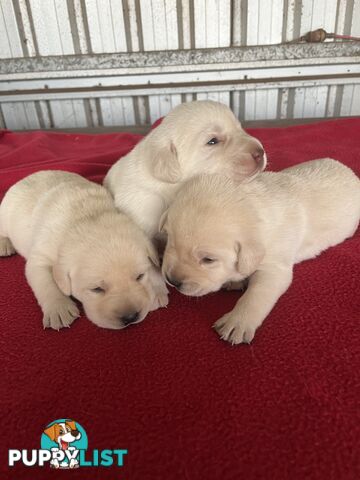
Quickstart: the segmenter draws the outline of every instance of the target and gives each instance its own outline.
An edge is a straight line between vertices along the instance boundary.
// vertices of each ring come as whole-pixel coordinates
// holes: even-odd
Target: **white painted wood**
[[[176,0],[166,0],[166,3],[162,0],[151,0],[151,2],[144,0],[140,0],[142,24],[143,33],[144,49],[148,51],[157,50],[178,49],[177,12]]]
[[[124,23],[122,5],[118,0],[86,0],[86,5],[90,36],[92,48],[94,53],[113,52],[123,52],[127,51]]]
[[[20,36],[17,27],[16,19],[14,9],[11,1],[5,1],[0,1],[0,58],[5,58],[22,57],[23,55]]]
[[[50,101],[50,106],[54,123],[55,128],[76,128],[83,127],[87,126],[86,116],[83,101],[80,99],[66,99],[62,100],[54,100]]]
[[[321,86],[319,87],[313,87],[300,89],[296,89],[297,91],[295,96],[294,105],[294,118],[316,118],[323,117],[325,113],[328,90],[328,86]]]
[[[248,45],[257,44],[273,44],[280,43],[282,38],[283,0],[274,0],[270,2],[266,0],[255,0],[248,3],[248,17],[247,40]],[[254,93],[256,94],[246,95],[246,102],[248,114],[252,116],[255,115],[254,119],[261,120],[259,119],[276,118],[277,106],[277,90],[268,90]],[[275,108],[273,103],[276,102]]]
[[[130,28],[130,32],[132,47],[132,51],[135,52],[140,51],[139,36],[137,20],[135,2],[135,0],[128,0],[129,18]]]
[[[341,110],[341,115],[344,116],[360,115],[360,85],[359,84],[355,85],[350,85],[344,86]]]
[[[245,120],[256,120],[277,119],[277,109],[278,89],[269,89],[271,90],[253,91],[247,91],[245,97]]]
[[[186,49],[190,49],[191,47],[191,32],[190,11],[190,0],[183,0],[182,3],[182,13],[183,35],[183,48]]]
[[[51,120],[49,114],[49,112],[47,106],[46,101],[42,100],[39,101],[39,106],[41,111],[41,115],[43,120],[44,126],[44,128],[48,129],[51,128]]]
[[[96,100],[94,99],[88,99],[89,104],[88,102],[90,112],[91,122],[87,124],[90,126],[92,125],[96,127],[100,125],[100,123],[97,111],[96,104]]]
[[[113,120],[111,106],[112,99],[105,97],[107,98],[100,98],[100,108],[104,126],[112,126],[113,124]]]
[[[40,55],[62,55],[73,54],[74,52],[69,19],[68,15],[67,4],[61,0],[47,0],[45,3],[38,0],[28,0],[31,8],[35,31]]]
[[[123,125],[135,125],[135,114],[134,109],[133,102],[132,98],[122,97],[121,99],[123,115]]]
[[[6,102],[1,104],[1,108],[7,128],[11,130],[22,130],[28,128],[27,120],[25,116],[23,104],[22,102],[12,102],[10,103]]]
[[[304,35],[308,32],[312,30],[312,26],[313,22],[312,23],[313,11],[313,4],[314,0],[305,0],[307,1],[302,1],[301,12],[300,36]],[[324,0],[320,0],[321,2]],[[319,27],[314,27],[317,28]]]
[[[196,48],[205,48],[226,47],[231,45],[231,7],[230,0],[196,0],[194,4],[195,28],[195,44]]]
[[[360,0],[354,0],[353,13],[352,18],[351,35],[355,36],[360,37]]]
[[[86,37],[84,21],[84,16],[86,12],[83,11],[82,7],[81,0],[74,0],[74,5],[76,25],[78,33],[79,39],[80,50],[82,54],[84,54],[89,53]]]
[[[240,92],[232,92],[231,96],[232,100],[232,104],[231,107],[234,114],[237,118],[240,118],[240,110],[241,106],[240,101]]]
[[[351,115],[360,115],[360,85],[358,84],[356,85],[354,85],[354,89],[353,98],[351,105]]]
[[[137,105],[138,113],[139,117],[138,121],[140,125],[143,125],[147,123],[147,107],[146,107],[148,98],[144,97],[135,97],[135,101]]]
[[[335,114],[335,105],[338,88],[337,86],[332,86],[328,87],[327,107],[325,114],[326,117],[333,117]]]
[[[248,16],[247,39],[247,45],[258,45],[275,44],[281,42],[282,32],[283,4],[283,0],[273,0],[270,2],[267,0],[256,0],[248,2]]]
[[[289,93],[289,89],[281,89],[280,91],[279,89],[278,95],[282,94],[281,95],[280,114],[280,119],[285,119],[288,117],[288,113]]]
[[[5,20],[4,14],[1,8],[0,11],[0,43],[1,47],[0,52],[0,58],[9,58],[13,57],[13,53],[11,47],[10,41],[7,30]],[[1,7],[1,3],[0,6]]]
[[[295,9],[295,0],[288,0],[287,19],[285,27],[285,41],[290,41],[294,40],[295,36],[294,29]]]
[[[256,116],[256,92],[254,91],[247,91],[245,94],[245,116],[244,120],[251,121],[251,120],[255,120]]]
[[[337,17],[335,23],[335,32],[339,34],[345,34],[345,20],[347,4],[349,2],[343,1],[339,1],[338,4],[338,8]]]
[[[26,1],[27,0],[19,0],[19,6],[21,14],[26,42],[27,47],[29,55],[30,56],[35,56],[36,54],[36,50],[34,41],[31,29],[29,13],[27,8]]]
[[[241,28],[241,0],[233,0],[232,19],[232,37],[231,41],[233,46],[240,46],[241,44],[241,37],[242,33]]]
[[[1,107],[4,118],[6,124],[8,129],[18,130],[27,129],[39,129],[40,125],[39,120],[36,113],[35,106],[34,102],[16,102],[12,103],[2,103]]]
[[[24,102],[23,104],[24,108],[24,112],[26,119],[28,127],[28,128],[33,129],[38,129],[40,128],[40,124],[34,102]]]

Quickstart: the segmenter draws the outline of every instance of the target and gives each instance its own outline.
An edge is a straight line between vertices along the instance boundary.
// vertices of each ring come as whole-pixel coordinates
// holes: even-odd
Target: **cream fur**
[[[241,281],[249,276],[249,286],[232,311],[224,315],[214,325],[221,338],[234,344],[252,341],[256,330],[260,326],[279,298],[288,288],[291,283],[294,264],[314,257],[326,249],[352,236],[357,229],[360,217],[360,181],[349,168],[332,159],[322,159],[304,163],[277,173],[266,172],[259,175],[251,182],[237,186],[230,180],[218,175],[203,175],[191,180],[184,185],[162,220],[163,227],[169,237],[164,257],[163,272],[169,283],[177,285],[182,293],[193,296],[203,295],[220,289],[224,284],[241,286]]]
[[[119,160],[109,171],[103,183],[112,192],[117,207],[125,212],[151,237],[155,236],[160,218],[174,197],[178,188],[183,182],[200,173],[222,173],[239,182],[256,174],[266,166],[266,157],[260,142],[246,133],[229,108],[220,103],[211,101],[197,101],[179,105],[127,155]],[[215,145],[206,144],[214,137],[220,141]],[[252,155],[260,155],[256,161]]]
[[[151,243],[141,230],[125,215],[117,211],[110,195],[106,189],[75,174],[57,171],[42,171],[29,176],[9,189],[0,206],[0,257],[17,252],[26,258],[26,277],[43,311],[43,326],[58,329],[70,325],[79,314],[76,304],[70,299],[70,294],[82,302],[88,318],[101,327],[117,329],[127,326],[122,317],[139,311],[138,321],[143,320],[149,311],[167,304],[167,291],[159,271],[154,265],[159,261]],[[93,292],[98,287],[103,288],[104,292]],[[136,280],[140,274],[144,274],[143,278]]]

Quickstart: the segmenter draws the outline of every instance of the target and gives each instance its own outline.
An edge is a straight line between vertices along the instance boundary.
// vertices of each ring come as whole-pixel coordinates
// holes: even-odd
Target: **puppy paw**
[[[224,284],[222,288],[228,291],[235,291],[233,290],[241,291],[245,291],[248,285],[248,279],[243,279],[245,280],[237,281],[238,282],[231,281]]]
[[[44,328],[52,328],[56,330],[59,330],[64,327],[68,327],[72,324],[75,319],[79,317],[79,311],[75,303],[68,297],[63,298],[58,300],[43,309],[44,316],[43,317],[43,324]]]
[[[221,339],[229,342],[233,345],[243,343],[249,343],[253,340],[255,333],[256,328],[253,323],[245,318],[241,318],[238,313],[229,312],[215,322],[213,326],[221,338]]]
[[[164,292],[158,293],[155,297],[153,304],[150,310],[151,311],[153,311],[159,308],[165,307],[168,305],[169,301],[168,296],[168,292],[166,291]]]
[[[3,257],[10,256],[16,253],[15,249],[12,244],[9,238],[0,236],[0,257]]]

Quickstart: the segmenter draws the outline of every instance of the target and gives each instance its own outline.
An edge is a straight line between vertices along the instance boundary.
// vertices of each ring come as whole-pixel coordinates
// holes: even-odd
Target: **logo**
[[[127,455],[127,450],[114,449],[109,449],[88,451],[88,442],[87,435],[83,427],[79,423],[69,419],[59,419],[50,423],[43,431],[41,437],[41,448],[38,450],[19,450],[15,449],[9,450],[9,466],[12,467],[19,462],[26,466],[43,466],[47,464],[52,468],[57,469],[73,469],[81,467],[106,467],[116,465],[121,468],[124,463],[124,456]]]

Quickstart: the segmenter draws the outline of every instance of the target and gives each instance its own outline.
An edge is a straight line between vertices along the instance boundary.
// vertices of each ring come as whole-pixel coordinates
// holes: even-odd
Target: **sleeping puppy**
[[[196,101],[179,105],[165,117],[161,124],[153,130],[127,155],[119,160],[109,171],[103,183],[114,195],[116,207],[128,214],[152,239],[156,234],[160,218],[172,200],[180,184],[186,180],[200,173],[221,173],[239,182],[248,177],[253,177],[266,166],[266,156],[260,142],[246,133],[230,109],[223,104],[211,101]]]
[[[360,219],[360,181],[350,169],[335,160],[323,159],[304,163],[277,173],[263,173],[251,182],[239,185],[219,175],[203,175],[189,181],[179,192],[174,202],[163,216],[161,227],[168,233],[168,239],[162,269],[168,283],[186,295],[199,296],[218,290],[227,282],[240,285],[243,280],[250,276],[247,289],[233,309],[217,321],[214,326],[221,338],[235,344],[252,341],[256,330],[260,326],[279,298],[288,288],[291,283],[294,264],[314,257],[324,250],[352,236],[356,230]]]
[[[25,178],[9,189],[0,206],[0,256],[6,256],[17,252],[26,258],[26,277],[43,312],[43,325],[58,330],[63,327],[68,327],[80,314],[70,295],[82,302],[88,318],[100,327],[119,329],[143,320],[150,311],[167,304],[167,290],[158,268],[158,258],[150,241],[141,230],[125,215],[117,211],[110,194],[106,189],[75,174],[57,171],[42,171]]]

